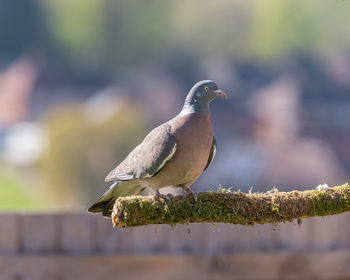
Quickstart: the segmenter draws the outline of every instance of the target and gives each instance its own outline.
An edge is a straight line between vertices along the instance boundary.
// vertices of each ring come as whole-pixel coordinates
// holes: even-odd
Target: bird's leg
[[[157,199],[161,197],[161,192],[160,194],[159,189],[156,189],[155,192],[154,198]]]
[[[191,194],[193,197],[195,202],[197,202],[197,196],[196,192],[195,192],[189,187],[188,186],[185,190],[187,194]]]
[[[155,200],[159,200],[160,198],[164,198],[163,199],[168,201],[169,203],[171,200],[171,198],[167,195],[161,194],[159,191],[159,189],[156,189],[155,192],[154,198]]]

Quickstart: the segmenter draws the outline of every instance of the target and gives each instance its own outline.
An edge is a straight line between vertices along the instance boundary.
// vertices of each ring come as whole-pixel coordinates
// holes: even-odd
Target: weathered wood
[[[276,189],[265,193],[253,193],[233,192],[226,190],[218,192],[199,193],[197,203],[191,195],[172,197],[170,201],[162,199],[156,200],[152,197],[137,196],[129,197],[120,197],[116,202],[113,209],[112,217],[113,225],[120,227],[129,227],[153,224],[185,224],[195,222],[220,223],[226,223],[247,225],[286,222],[309,217],[339,214],[350,210],[350,186],[347,184],[326,189],[301,191],[280,192]]]
[[[9,214],[1,214],[0,217],[0,254],[13,254],[17,252],[19,248],[18,240],[19,238],[18,218],[17,215],[8,213]]]
[[[56,214],[42,214],[35,214],[19,215],[18,218],[19,235],[20,251],[27,254],[30,253],[48,253],[58,249],[59,243],[59,237],[60,233],[58,221],[60,216]]]
[[[292,253],[282,252],[249,253],[208,255],[186,255],[180,254],[170,255],[166,254],[150,255],[69,255],[40,255],[0,256],[0,280],[13,280],[17,279],[34,280],[60,279],[69,280],[82,279],[86,280],[107,279],[153,280],[172,279],[194,279],[237,280],[246,279],[263,280],[296,279],[300,280],[327,279],[350,279],[350,273],[349,267],[350,259],[349,250],[327,252],[296,252]]]
[[[71,213],[69,214],[65,214],[61,216],[61,241],[60,248],[63,253],[90,253],[93,249],[92,243],[93,239],[93,233],[91,230],[92,223],[90,219],[86,215],[82,214],[75,214]]]

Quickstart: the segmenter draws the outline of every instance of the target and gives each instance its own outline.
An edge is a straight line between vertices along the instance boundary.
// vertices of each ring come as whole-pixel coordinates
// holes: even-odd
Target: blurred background
[[[63,210],[80,213],[106,189],[104,178],[143,138],[150,129],[175,116],[181,109],[185,96],[195,82],[205,79],[214,80],[229,96],[228,101],[218,100],[211,105],[211,116],[218,147],[216,159],[194,186],[195,191],[216,190],[220,185],[244,191],[266,191],[275,186],[281,191],[310,189],[321,183],[339,185],[349,180],[350,164],[350,2],[345,0],[330,1],[302,0],[268,1],[259,0],[177,1],[96,0],[54,1],[32,0],[0,0],[0,211],[8,212],[50,213]],[[254,238],[270,236],[275,228],[271,227],[263,233],[253,229]],[[343,249],[350,245],[346,237],[341,246],[334,239],[331,246]],[[234,227],[216,234],[229,237]],[[322,232],[328,226],[323,220],[316,220],[315,225],[323,224]],[[26,250],[17,244],[15,252]],[[298,241],[287,250],[298,248]],[[346,222],[338,220],[339,225],[346,226]],[[305,236],[310,236],[305,225]],[[285,247],[281,242],[276,248]],[[230,247],[233,253],[237,247]]]

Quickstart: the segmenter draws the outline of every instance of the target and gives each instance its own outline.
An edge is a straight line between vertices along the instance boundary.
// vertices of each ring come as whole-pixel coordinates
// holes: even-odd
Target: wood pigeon
[[[154,189],[156,199],[161,197],[169,199],[168,197],[159,193],[159,189],[168,186],[172,186],[184,189],[186,192],[192,194],[196,202],[197,197],[190,187],[210,164],[213,160],[216,152],[216,143],[213,134],[210,120],[209,103],[217,97],[222,97],[227,98],[227,95],[218,88],[215,82],[208,80],[204,80],[195,84],[189,92],[187,96],[183,107],[180,113],[174,118],[152,130],[138,146],[133,150],[129,154],[118,166],[109,173],[105,179],[106,182],[114,182],[107,192],[88,209],[88,212],[102,212],[103,216],[110,217],[112,211],[113,205],[118,197],[123,196],[138,195],[147,187]]]

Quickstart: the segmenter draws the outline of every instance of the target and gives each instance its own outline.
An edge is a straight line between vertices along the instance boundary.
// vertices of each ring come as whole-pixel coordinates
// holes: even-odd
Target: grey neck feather
[[[186,98],[183,108],[179,115],[181,116],[193,113],[209,113],[209,102],[201,102],[196,98]]]

